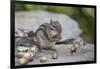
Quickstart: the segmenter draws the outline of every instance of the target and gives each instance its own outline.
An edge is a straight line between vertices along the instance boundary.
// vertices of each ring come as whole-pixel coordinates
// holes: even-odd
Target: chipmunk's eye
[[[57,28],[55,26],[52,27]]]

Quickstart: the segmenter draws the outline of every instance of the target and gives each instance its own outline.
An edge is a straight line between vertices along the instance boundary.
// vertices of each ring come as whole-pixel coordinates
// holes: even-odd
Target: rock
[[[19,52],[28,52],[26,51],[30,48],[29,47],[19,46],[18,45],[16,49],[18,53]]]
[[[32,47],[35,43],[33,39],[34,38],[23,37],[21,38],[15,38],[16,42],[16,47],[21,46],[28,47]]]
[[[82,31],[79,26],[78,23],[68,16],[63,14],[53,13],[43,11],[39,11],[33,12],[35,11],[29,12],[25,11],[27,12],[17,12],[15,15],[15,25],[16,27],[14,28],[26,28],[30,30],[33,30],[35,32],[40,25],[47,22],[48,24],[51,18],[52,19],[54,20],[55,19],[59,21],[60,24],[61,22],[62,27],[62,31],[63,29],[61,36],[62,34],[62,40],[60,41],[71,39],[75,38],[74,39],[80,38],[81,31]],[[71,49],[68,48],[71,46],[72,46],[72,44],[68,45],[70,44],[66,45],[56,45],[54,46],[56,50],[57,49],[59,53],[60,54],[62,55],[58,57],[60,58],[54,61],[51,58],[50,61],[48,61],[47,60],[50,58],[47,58],[43,61],[46,61],[48,62],[44,62],[46,63],[67,63],[71,62],[84,61],[95,61],[93,60],[94,56],[94,44],[86,44],[85,46],[81,47],[77,53],[78,54],[73,55],[73,57],[68,54],[70,53],[66,52],[66,50],[67,48],[67,51],[74,52],[77,50],[73,48]],[[21,43],[22,44],[26,45],[25,41],[26,43],[27,42],[27,44],[32,44],[34,44],[29,42],[29,43],[26,41],[29,41],[30,39],[28,40],[26,40]],[[30,63],[33,65],[38,64],[40,64],[40,61],[34,61],[34,63]],[[41,56],[46,56],[48,55],[46,52],[46,55],[42,54],[44,55],[38,55]],[[20,39],[19,37],[18,39],[17,37],[16,42],[18,41],[21,42],[19,41]],[[36,56],[34,59],[38,59]],[[23,17],[24,15],[24,19],[23,21]],[[43,62],[42,58],[41,59]],[[16,44],[18,43],[14,43]],[[50,54],[49,56],[51,56]],[[18,65],[20,65],[19,63]],[[15,64],[16,66],[16,63]]]
[[[33,45],[35,46],[32,47],[27,51],[32,52],[35,54],[39,51],[37,47],[38,46]]]
[[[49,23],[50,19],[57,20],[58,20],[62,27],[62,31],[63,29],[62,34],[62,40],[61,41],[74,38],[75,39],[79,37],[81,36],[79,35],[83,32],[82,31],[79,26],[77,22],[68,16],[63,14],[52,13],[45,11],[39,11],[33,12],[34,11],[30,12],[16,12],[15,17],[16,18],[15,23],[16,28],[23,28],[34,31],[35,32],[41,24],[45,23]],[[23,21],[23,17],[24,15],[24,19]],[[20,15],[17,15],[18,14]]]

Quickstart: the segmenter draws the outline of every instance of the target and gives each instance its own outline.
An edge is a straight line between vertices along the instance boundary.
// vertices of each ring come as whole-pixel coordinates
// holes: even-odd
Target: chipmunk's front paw
[[[49,50],[56,51],[58,51],[56,49],[52,48]]]

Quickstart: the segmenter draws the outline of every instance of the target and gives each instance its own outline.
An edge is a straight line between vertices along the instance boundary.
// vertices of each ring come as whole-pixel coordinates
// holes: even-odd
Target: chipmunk
[[[52,21],[51,19],[50,23],[45,23],[41,25],[40,26],[35,33],[36,45],[39,49],[39,50],[43,49],[54,50],[56,50],[52,48],[54,44],[60,40],[61,40],[61,32],[62,32],[60,23],[57,21]]]

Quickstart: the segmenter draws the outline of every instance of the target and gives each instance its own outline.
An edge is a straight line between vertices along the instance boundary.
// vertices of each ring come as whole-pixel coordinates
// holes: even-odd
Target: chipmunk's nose
[[[87,43],[85,42],[84,41],[83,46],[86,46]]]

